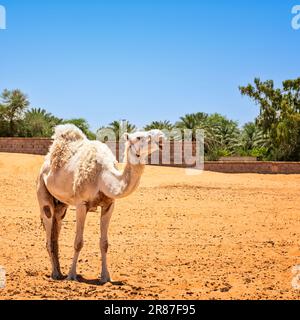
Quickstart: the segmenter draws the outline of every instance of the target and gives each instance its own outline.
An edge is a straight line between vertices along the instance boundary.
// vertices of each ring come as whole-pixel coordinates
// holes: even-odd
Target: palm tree
[[[192,114],[187,114],[179,119],[181,120],[175,124],[176,127],[182,130],[182,134],[184,130],[190,130],[192,135],[192,141],[196,141],[197,137],[197,132],[198,130],[202,130],[204,134],[205,138],[204,143],[205,151],[207,152],[216,142],[216,141],[213,129],[209,122],[209,115],[205,113],[201,112],[196,113]]]
[[[119,142],[124,133],[131,133],[137,130],[137,127],[126,120],[121,120],[123,121],[114,121],[107,126],[103,126],[98,129],[96,135],[98,140],[105,142],[109,141],[116,140],[116,142]]]
[[[215,132],[215,136],[218,141],[219,146],[222,150],[226,151],[230,154],[233,154],[238,147],[239,147],[239,141],[240,133],[237,124],[229,122],[228,123],[224,123],[214,128]]]
[[[62,122],[62,120],[54,116],[50,113],[43,109],[39,108],[33,108],[25,113],[25,116],[23,122],[24,131],[23,135],[30,137],[49,137],[52,135],[54,127]]]
[[[205,130],[208,116],[208,114],[200,112],[199,113],[191,114],[186,114],[185,116],[181,117],[179,121],[175,124],[175,126],[183,131],[184,130],[190,130],[192,134],[192,140],[195,141],[196,139],[196,131],[199,129]]]
[[[215,152],[219,153],[220,155],[224,154],[228,155],[232,154],[236,151],[239,146],[240,141],[239,139],[240,135],[240,131],[238,127],[238,122],[231,120],[220,114],[216,113],[210,115],[207,120],[207,123],[210,128],[210,131],[213,138],[214,143],[213,147]]]
[[[29,105],[28,97],[19,90],[14,90],[10,91],[5,89],[0,97],[0,103],[2,107],[3,116],[6,121],[8,121],[9,126],[9,130],[8,134],[11,136],[17,136],[16,127],[16,122],[22,119],[24,115],[26,109]]]
[[[171,131],[174,127],[174,125],[169,121],[154,121],[147,125],[146,125],[144,129],[147,131],[154,130],[152,129],[166,130]]]
[[[208,114],[200,112],[192,114],[187,114],[179,119],[181,120],[180,121],[176,123],[176,127],[184,129],[189,129],[194,131],[195,130],[202,126],[205,126],[206,123],[208,118]]]
[[[108,129],[110,129],[114,132],[116,139],[116,141],[119,141],[123,134],[126,133],[131,133],[135,131],[136,131],[137,127],[126,120],[121,120],[123,121],[113,121],[113,122],[109,124]]]
[[[269,142],[267,137],[263,132],[255,123],[251,122],[249,122],[244,125],[242,129],[241,139],[242,148],[246,151],[253,150],[251,149],[263,147],[268,147]]]

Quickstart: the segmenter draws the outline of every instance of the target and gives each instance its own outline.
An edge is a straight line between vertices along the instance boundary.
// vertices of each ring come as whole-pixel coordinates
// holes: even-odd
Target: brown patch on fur
[[[47,218],[50,219],[52,215],[51,214],[51,210],[49,206],[44,206],[43,210]]]
[[[84,243],[83,245],[83,241],[78,242],[80,243],[76,243],[74,248],[76,252],[80,252],[83,247]]]
[[[106,254],[108,251],[109,244],[107,240],[103,242],[101,246],[102,248],[105,252]]]

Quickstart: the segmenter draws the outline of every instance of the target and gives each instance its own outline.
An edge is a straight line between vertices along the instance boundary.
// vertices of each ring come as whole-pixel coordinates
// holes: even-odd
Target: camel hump
[[[52,138],[55,140],[63,140],[67,142],[73,142],[82,140],[86,139],[86,136],[85,135],[79,128],[72,124],[65,124],[63,125],[59,125],[55,127],[55,132]]]
[[[51,170],[55,171],[54,170],[62,168],[70,159],[74,154],[79,145],[85,141],[87,141],[87,139],[83,132],[73,124],[66,124],[64,125],[60,125],[55,128],[55,132],[53,136],[54,141],[49,151],[50,162]]]

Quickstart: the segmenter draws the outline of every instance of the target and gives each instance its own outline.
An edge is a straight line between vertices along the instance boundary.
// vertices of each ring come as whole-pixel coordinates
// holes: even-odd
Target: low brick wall
[[[210,171],[226,173],[249,173],[272,174],[300,174],[300,162],[270,162],[248,161],[236,161],[232,162],[224,161],[218,161],[214,162],[205,162],[205,170]],[[0,138],[0,152],[33,154],[40,155],[46,155],[52,143],[52,139],[40,138]],[[184,165],[174,165],[174,157],[176,160],[176,156],[180,155],[181,148],[174,150],[174,147],[171,147],[171,165],[164,165],[168,166],[184,167]],[[110,147],[115,150],[116,146],[115,144],[110,144]],[[119,151],[116,156],[119,160]],[[162,155],[158,158],[162,161]],[[121,149],[121,154],[124,152]]]
[[[39,138],[0,138],[0,152],[15,153],[22,153],[29,154],[44,155],[48,153],[49,148],[52,144],[52,140],[51,139]]]
[[[211,171],[225,173],[249,173],[270,174],[300,174],[300,162],[261,162],[257,161],[245,162],[236,162],[219,161],[215,162],[206,162],[204,167],[206,171]]]

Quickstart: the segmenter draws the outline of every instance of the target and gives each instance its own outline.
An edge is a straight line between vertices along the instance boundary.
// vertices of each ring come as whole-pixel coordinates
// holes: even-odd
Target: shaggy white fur
[[[71,141],[75,141],[87,139],[85,135],[79,128],[72,124],[66,124],[64,125],[60,125],[56,126],[55,131],[55,132],[52,138],[55,140],[60,139],[71,142]]]
[[[54,137],[54,142],[50,149],[49,156],[52,170],[59,170],[67,165],[69,170],[74,173],[73,190],[75,196],[82,189],[85,184],[96,181],[97,175],[102,169],[111,171],[115,168],[117,161],[111,150],[104,144],[98,141],[89,141],[80,129],[71,124],[56,126]]]

